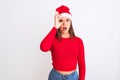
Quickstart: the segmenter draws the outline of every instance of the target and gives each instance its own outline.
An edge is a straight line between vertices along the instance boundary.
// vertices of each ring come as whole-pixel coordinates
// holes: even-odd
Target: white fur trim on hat
[[[72,21],[72,16],[70,14],[66,13],[62,13],[61,12],[60,17],[67,17],[71,19]]]
[[[55,13],[55,15],[59,13],[58,11],[55,11],[54,15]]]

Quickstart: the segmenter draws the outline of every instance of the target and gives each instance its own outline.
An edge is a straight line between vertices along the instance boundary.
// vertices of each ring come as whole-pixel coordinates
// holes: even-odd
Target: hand
[[[54,25],[57,29],[61,26],[63,22],[60,22],[60,15],[59,14],[55,14],[54,19]]]

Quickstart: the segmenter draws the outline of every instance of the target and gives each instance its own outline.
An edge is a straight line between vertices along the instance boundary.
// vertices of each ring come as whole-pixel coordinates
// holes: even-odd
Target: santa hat
[[[72,16],[70,12],[68,7],[64,5],[59,6],[61,7],[56,8],[56,12],[54,13],[59,13],[61,17],[67,17],[71,19],[72,19]]]

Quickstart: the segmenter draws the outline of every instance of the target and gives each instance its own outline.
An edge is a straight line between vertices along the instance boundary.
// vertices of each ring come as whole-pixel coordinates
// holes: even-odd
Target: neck
[[[62,37],[65,38],[69,38],[70,36],[70,34],[68,33],[62,33]]]

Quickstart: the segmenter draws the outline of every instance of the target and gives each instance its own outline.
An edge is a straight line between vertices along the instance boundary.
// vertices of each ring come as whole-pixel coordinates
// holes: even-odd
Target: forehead
[[[65,17],[61,17],[60,19],[64,20],[69,19],[71,18]]]

